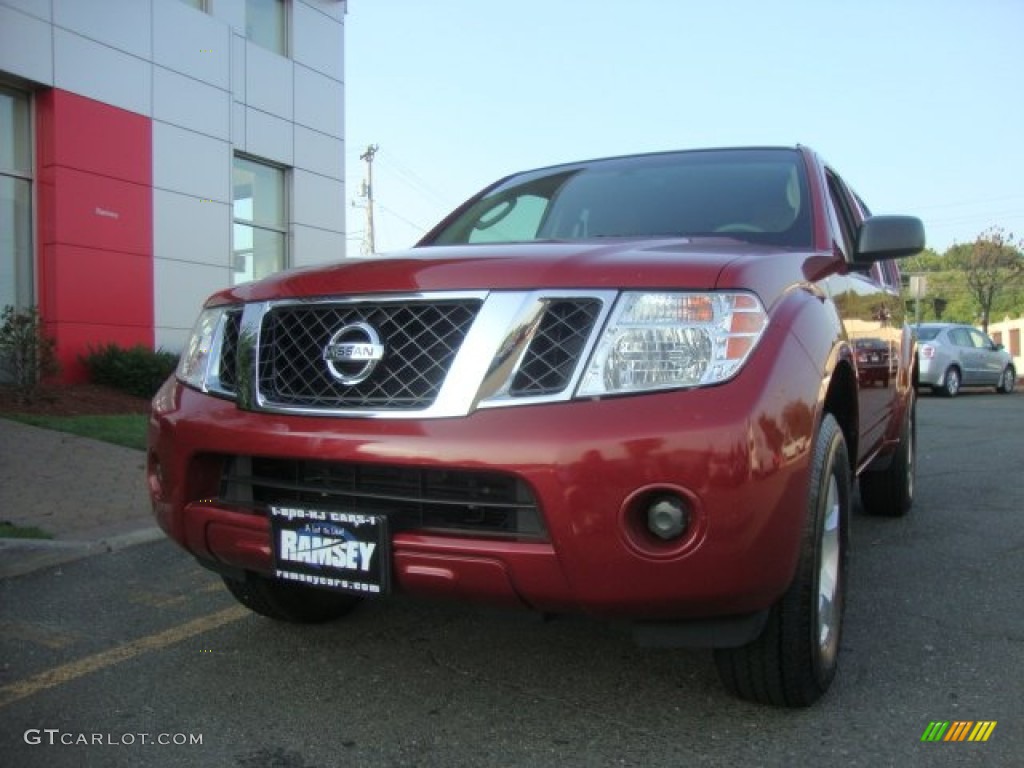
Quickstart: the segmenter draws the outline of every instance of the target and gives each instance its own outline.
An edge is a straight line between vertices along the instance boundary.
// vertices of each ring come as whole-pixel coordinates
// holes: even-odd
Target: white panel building
[[[0,305],[38,306],[56,343],[67,380],[83,377],[77,355],[98,344],[145,345],[177,351],[182,346],[202,300],[214,291],[289,267],[333,261],[345,257],[344,79],[343,56],[345,0],[0,0]]]

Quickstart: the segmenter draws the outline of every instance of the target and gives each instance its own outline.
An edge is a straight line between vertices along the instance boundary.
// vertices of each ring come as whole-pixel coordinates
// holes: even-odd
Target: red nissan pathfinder
[[[852,484],[857,481],[866,512],[902,516],[913,503],[915,455],[914,352],[894,261],[924,248],[924,229],[918,218],[873,214],[837,173],[812,150],[799,146],[668,152],[571,163],[508,176],[467,201],[408,251],[285,272],[215,294],[204,305],[176,372],[155,397],[149,428],[148,481],[156,519],[170,537],[222,577],[231,594],[251,610],[278,620],[312,622],[339,618],[360,602],[397,592],[630,620],[641,644],[712,647],[723,684],[741,698],[783,706],[807,706],[826,691],[836,672],[846,590]],[[891,374],[866,384],[857,339],[882,340]]]

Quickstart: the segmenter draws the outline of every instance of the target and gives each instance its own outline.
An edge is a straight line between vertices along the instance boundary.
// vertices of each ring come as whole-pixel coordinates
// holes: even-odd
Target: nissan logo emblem
[[[355,385],[367,380],[384,356],[384,347],[376,330],[366,323],[355,323],[345,326],[333,334],[323,351],[323,358],[331,375],[343,385]]]

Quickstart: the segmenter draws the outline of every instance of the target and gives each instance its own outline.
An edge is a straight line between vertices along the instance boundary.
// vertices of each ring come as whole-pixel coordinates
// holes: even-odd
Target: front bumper
[[[401,530],[393,535],[392,585],[407,593],[478,599],[550,612],[576,612],[649,619],[687,619],[747,614],[768,608],[789,585],[794,571],[807,497],[809,435],[794,431],[792,413],[794,407],[813,409],[816,389],[796,398],[794,370],[809,363],[802,354],[781,352],[764,371],[755,366],[725,386],[687,391],[478,411],[462,419],[406,420],[309,417],[241,411],[232,402],[194,392],[171,379],[156,396],[149,428],[148,481],[157,521],[167,534],[200,560],[220,568],[272,573],[267,512],[225,504],[219,499],[225,458],[239,455],[334,461],[367,465],[502,471],[525,481],[536,497],[545,527],[541,537],[477,536],[463,532]],[[646,493],[675,492],[687,500],[693,517],[684,537],[668,545],[644,534],[637,510]]]

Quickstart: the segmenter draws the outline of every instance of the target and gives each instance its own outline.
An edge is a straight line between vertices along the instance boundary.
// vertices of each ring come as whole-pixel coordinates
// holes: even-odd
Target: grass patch
[[[4,414],[5,418],[31,425],[74,434],[139,450],[145,450],[148,416],[143,414],[93,415],[69,416],[64,417],[14,413]]]
[[[51,539],[52,535],[35,526],[27,527],[17,526],[9,522],[4,521],[0,523],[0,538],[15,539]]]

